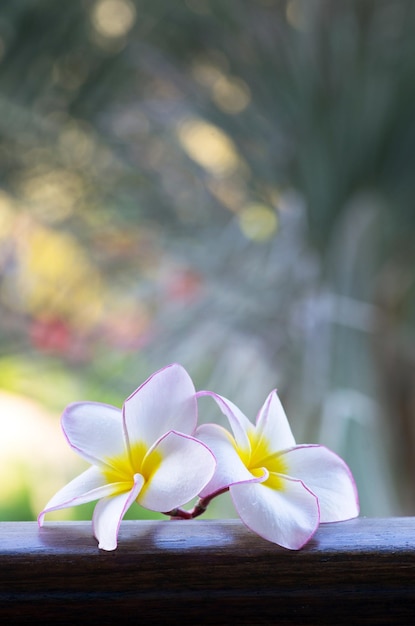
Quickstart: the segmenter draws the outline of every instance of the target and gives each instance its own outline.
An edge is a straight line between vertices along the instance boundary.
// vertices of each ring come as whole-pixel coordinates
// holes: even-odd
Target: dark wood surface
[[[321,526],[312,541],[299,552],[287,551],[261,539],[235,520],[123,522],[119,535],[119,546],[115,552],[100,551],[92,535],[91,522],[47,522],[41,530],[32,522],[0,523],[0,624],[39,623],[46,624],[76,623],[127,624],[281,624],[404,624],[410,626],[415,620],[415,518],[361,519]]]

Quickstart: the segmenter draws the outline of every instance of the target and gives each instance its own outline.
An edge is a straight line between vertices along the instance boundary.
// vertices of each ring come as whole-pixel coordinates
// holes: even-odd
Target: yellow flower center
[[[269,473],[269,478],[261,484],[263,484],[275,490],[283,491],[284,483],[281,476],[288,473],[288,468],[280,452],[275,452],[271,451],[268,441],[260,437],[259,439],[254,427],[248,434],[251,450],[244,450],[238,449],[238,453],[249,471],[255,476],[259,477],[263,475],[265,468]]]
[[[144,485],[140,493],[140,496],[149,484],[153,475],[160,465],[162,461],[162,456],[157,450],[153,450],[149,455],[147,445],[143,442],[137,442],[131,446],[130,451],[117,456],[107,459],[108,467],[101,470],[108,483],[114,485],[114,491],[113,496],[128,491],[133,487],[135,474],[141,474],[145,481]]]

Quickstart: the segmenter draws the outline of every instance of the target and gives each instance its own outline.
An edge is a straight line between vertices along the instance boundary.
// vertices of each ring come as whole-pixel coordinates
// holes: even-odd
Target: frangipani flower
[[[80,402],[69,405],[62,415],[62,428],[71,447],[92,466],[60,490],[48,503],[38,518],[39,525],[43,524],[45,513],[99,499],[93,513],[93,529],[101,549],[112,550],[116,548],[118,531],[123,516],[134,501],[148,509],[159,512],[168,511],[184,504],[196,496],[212,477],[215,467],[215,459],[206,445],[192,437],[197,424],[197,403],[194,386],[187,372],[179,365],[173,364],[155,373],[145,382],[125,401],[122,411],[112,406],[90,402]]]
[[[354,518],[359,512],[357,490],[349,468],[337,455],[323,446],[311,444],[296,445],[283,408],[275,391],[271,392],[258,414],[255,427],[232,402],[212,392],[200,391],[197,396],[209,395],[214,399],[222,412],[228,419],[234,435],[215,423],[202,425],[196,430],[196,436],[207,444],[215,455],[217,462],[216,471],[211,481],[200,493],[202,501],[207,502],[228,487],[235,507],[244,524],[265,539],[290,549],[299,549],[312,537],[320,522],[333,522]]]

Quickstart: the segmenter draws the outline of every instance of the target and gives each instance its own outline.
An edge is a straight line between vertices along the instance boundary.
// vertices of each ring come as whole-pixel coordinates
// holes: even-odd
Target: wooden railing
[[[0,624],[38,623],[43,624],[133,624],[140,626],[151,624],[276,624],[354,625],[359,624],[412,624],[415,616],[415,518],[361,519],[321,526],[312,541],[299,552],[287,551],[261,539],[235,520],[212,521],[123,521],[119,535],[119,546],[115,552],[100,551],[92,535],[90,522],[47,522],[40,531],[33,522],[0,523]]]

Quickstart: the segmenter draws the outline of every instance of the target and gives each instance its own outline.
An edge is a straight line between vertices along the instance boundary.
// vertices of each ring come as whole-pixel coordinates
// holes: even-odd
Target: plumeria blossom
[[[357,490],[351,473],[344,461],[326,447],[312,444],[296,445],[282,405],[275,391],[270,393],[258,414],[255,425],[229,400],[209,391],[200,391],[197,396],[209,395],[213,398],[230,423],[233,435],[228,430],[216,424],[204,424],[197,429],[196,436],[208,445],[215,455],[217,462],[216,470],[212,479],[200,493],[201,501],[207,503],[215,496],[229,489],[235,507],[244,524],[265,539],[290,549],[299,549],[312,537],[320,522],[334,522],[354,518],[359,512]]]
[[[208,447],[192,436],[197,424],[197,403],[194,386],[187,372],[179,365],[173,364],[155,373],[145,382],[125,401],[122,410],[109,405],[91,402],[81,402],[70,404],[64,412],[61,420],[64,433],[71,447],[93,465],[54,495],[39,516],[38,521],[41,527],[46,513],[67,507],[98,500],[93,516],[93,529],[101,549],[112,550],[116,548],[119,526],[124,515],[134,501],[148,509],[159,512],[168,511],[186,503],[199,493],[213,475],[215,467],[215,459]]]

